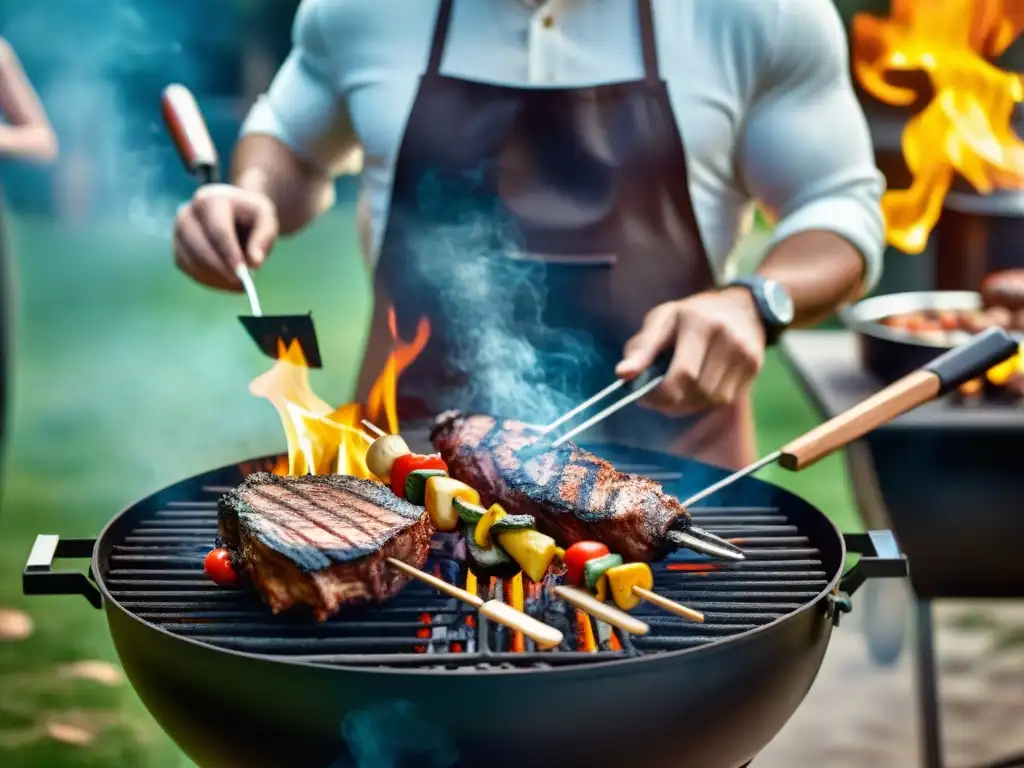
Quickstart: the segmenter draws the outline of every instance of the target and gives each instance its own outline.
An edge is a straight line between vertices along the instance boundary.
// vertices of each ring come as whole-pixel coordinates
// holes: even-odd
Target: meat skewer
[[[537,430],[521,422],[449,412],[438,417],[430,438],[455,477],[477,489],[486,503],[496,503],[536,518],[538,529],[566,546],[585,540],[601,541],[630,561],[653,562],[664,558],[671,550],[690,541],[691,520],[684,506],[650,478],[618,472],[609,462],[571,443],[534,453],[520,450],[536,441]],[[735,559],[730,551],[722,555]]]

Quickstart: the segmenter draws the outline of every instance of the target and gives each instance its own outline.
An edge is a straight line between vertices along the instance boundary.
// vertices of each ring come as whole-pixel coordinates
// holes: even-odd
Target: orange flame
[[[895,73],[917,71],[926,73],[935,92],[932,100],[905,127],[901,141],[904,158],[913,178],[909,189],[888,191],[882,201],[889,243],[907,253],[922,253],[941,212],[943,202],[957,172],[982,194],[989,194],[998,188],[1024,188],[1024,145],[1009,125],[1016,105],[1024,99],[1024,82],[1020,75],[1002,70],[987,61],[1000,55],[1024,31],[1024,0],[893,0],[888,19],[858,12],[852,23],[853,70],[860,84],[877,99],[894,106],[910,106],[920,97],[913,88],[894,85],[886,78]]]
[[[415,337],[410,343],[398,339],[394,309],[389,311],[389,324],[394,344],[381,373],[371,388],[365,410],[359,403],[348,403],[335,409],[320,399],[310,387],[308,362],[297,340],[286,346],[278,341],[278,360],[273,367],[250,383],[250,392],[271,402],[280,416],[287,443],[287,459],[282,459],[273,470],[277,475],[346,474],[369,479],[374,479],[366,466],[365,457],[372,440],[363,429],[360,422],[364,418],[374,422],[383,417],[389,433],[399,432],[396,394],[398,377],[422,351],[429,339],[430,327],[426,317],[420,320]]]

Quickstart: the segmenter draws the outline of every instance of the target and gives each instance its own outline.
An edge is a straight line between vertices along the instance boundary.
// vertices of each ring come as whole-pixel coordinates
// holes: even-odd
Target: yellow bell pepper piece
[[[641,599],[634,594],[633,588],[638,587],[649,590],[653,588],[653,574],[647,563],[633,562],[611,568],[604,574],[609,584],[614,603],[622,610],[629,611],[641,604]]]
[[[607,601],[608,593],[608,586],[609,582],[607,573],[600,577],[596,584],[595,591],[595,595],[596,599],[602,602]]]
[[[453,478],[445,476],[433,476],[428,479],[426,486],[424,499],[426,508],[431,519],[438,531],[449,532],[457,529],[459,522],[459,514],[453,507],[453,503],[456,498],[471,504],[480,505],[480,495],[475,489]]]
[[[474,539],[477,545],[483,549],[489,549],[492,544],[490,534],[490,529],[496,521],[506,516],[506,511],[498,504],[493,504],[477,524],[474,534]]]
[[[499,542],[502,547],[516,562],[527,576],[535,582],[541,582],[555,556],[556,546],[555,540],[548,536],[535,530],[517,530],[502,533],[498,535]]]

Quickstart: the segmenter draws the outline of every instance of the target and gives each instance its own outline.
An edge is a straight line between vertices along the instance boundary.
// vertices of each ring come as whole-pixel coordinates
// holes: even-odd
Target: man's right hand
[[[236,274],[237,267],[244,263],[251,269],[258,269],[264,262],[278,235],[279,227],[275,206],[268,196],[226,184],[210,184],[200,188],[189,202],[181,206],[176,219],[173,245],[175,262],[181,270],[200,283],[223,290],[242,291],[242,285]]]

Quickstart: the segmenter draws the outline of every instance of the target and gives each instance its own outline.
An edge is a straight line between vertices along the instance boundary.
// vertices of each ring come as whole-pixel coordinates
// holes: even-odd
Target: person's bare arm
[[[304,0],[299,7],[293,27],[293,49],[277,74],[267,93],[254,106],[248,117],[232,160],[231,181],[242,188],[268,195],[276,205],[282,234],[298,231],[332,205],[334,200],[333,178],[339,165],[352,153],[358,151],[358,143],[337,84],[342,74],[320,29],[317,0]]]
[[[231,183],[248,190],[266,195],[275,203],[281,234],[286,235],[298,231],[330,207],[334,201],[334,188],[332,180],[300,158],[282,141],[270,135],[251,134],[241,137],[232,155]]]
[[[756,272],[786,285],[794,300],[797,326],[815,324],[830,315],[836,307],[856,298],[875,284],[881,272],[885,230],[880,205],[885,182],[875,166],[869,130],[849,80],[847,45],[840,18],[831,3],[814,0],[786,0],[779,18],[772,65],[763,73],[764,87],[751,109],[741,146],[741,173],[751,194],[779,219],[771,248]]]
[[[0,38],[0,109],[7,124],[0,124],[0,155],[46,162],[54,161],[58,153],[58,142],[38,95],[28,79],[14,50],[6,40]]]

